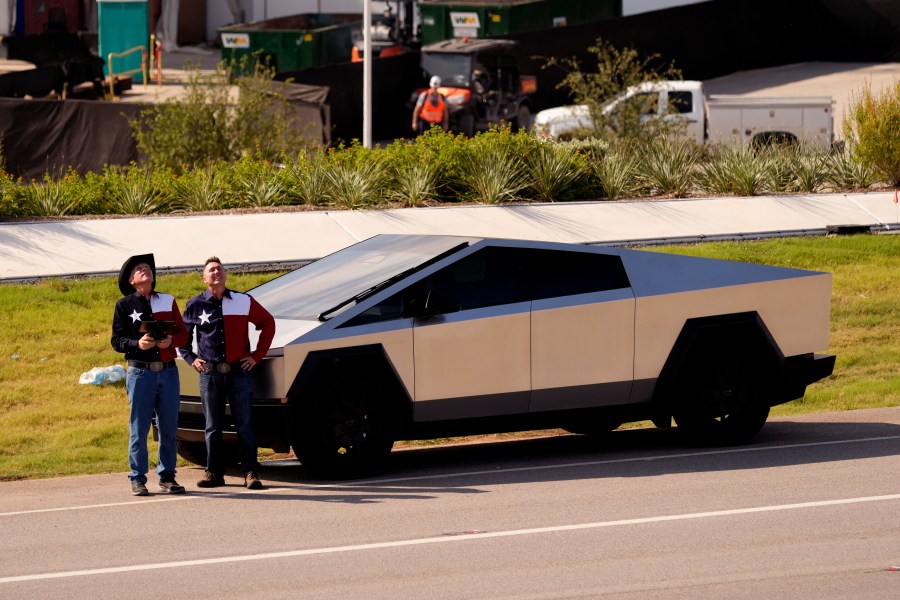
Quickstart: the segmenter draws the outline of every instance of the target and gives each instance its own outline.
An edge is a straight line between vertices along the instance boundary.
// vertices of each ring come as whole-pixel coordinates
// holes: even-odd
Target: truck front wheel
[[[317,399],[312,400],[307,409],[301,411],[294,451],[302,465],[318,476],[331,478],[359,476],[369,472],[382,463],[390,453],[393,443],[384,404],[375,394],[371,387],[362,382],[341,381]]]
[[[463,113],[458,118],[458,131],[468,137],[473,137],[475,130],[474,116],[470,113]]]
[[[205,442],[195,442],[180,440],[176,440],[176,450],[177,454],[189,462],[201,466],[205,467],[207,462],[207,452]],[[239,462],[239,457],[238,446],[234,444],[222,444],[223,460],[224,466],[236,466]]]
[[[514,128],[517,132],[518,130],[529,131],[532,124],[532,117],[528,106],[524,105],[520,105],[518,109],[514,125]]]

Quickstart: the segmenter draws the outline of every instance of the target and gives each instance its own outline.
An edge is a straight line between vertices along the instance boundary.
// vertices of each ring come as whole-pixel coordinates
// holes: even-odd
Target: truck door
[[[669,90],[667,94],[667,110],[665,116],[666,120],[678,120],[685,124],[684,136],[701,144],[704,139],[704,127],[702,115],[702,102],[695,98],[695,93],[689,90],[679,91]]]
[[[527,262],[531,280],[532,314],[531,322],[532,390],[529,412],[536,412],[628,404],[633,378],[635,299],[618,254],[572,252],[552,250],[530,250],[531,256]]]
[[[516,248],[488,247],[477,251],[427,277],[417,284],[419,292],[410,295],[426,299],[428,316],[416,318],[413,331],[415,374],[415,421],[425,421],[492,416],[527,412],[530,393],[530,302],[524,300],[521,265],[515,259]]]

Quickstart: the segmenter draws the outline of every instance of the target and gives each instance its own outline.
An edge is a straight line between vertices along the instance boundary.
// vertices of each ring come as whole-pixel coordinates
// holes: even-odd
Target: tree
[[[872,92],[871,83],[866,83],[860,93],[852,95],[843,125],[844,136],[855,160],[864,165],[869,165],[881,174],[895,187],[900,187],[900,81],[896,81],[877,93]]]
[[[606,110],[611,102],[630,88],[645,83],[683,79],[682,74],[672,63],[663,64],[658,53],[643,57],[633,48],[618,49],[600,37],[586,50],[597,58],[596,71],[585,71],[575,57],[566,59],[548,58],[543,68],[557,67],[566,72],[557,88],[568,89],[576,104],[588,105],[593,127],[584,132],[586,136],[601,137],[650,138],[669,133],[683,126],[672,120],[643,118],[646,114],[656,109],[656,94],[636,94],[628,102],[618,102],[613,110]]]
[[[294,109],[281,91],[282,83],[273,81],[274,69],[254,59],[251,67],[246,55],[241,63],[228,65],[220,63],[212,75],[206,75],[196,70],[189,71],[185,95],[142,111],[140,117],[130,122],[139,151],[153,167],[173,169],[177,171],[205,166],[216,161],[233,161],[245,154],[253,154],[264,159],[273,159],[283,153],[294,153],[307,146],[304,133],[294,122]],[[241,77],[232,78],[232,73],[249,73]]]

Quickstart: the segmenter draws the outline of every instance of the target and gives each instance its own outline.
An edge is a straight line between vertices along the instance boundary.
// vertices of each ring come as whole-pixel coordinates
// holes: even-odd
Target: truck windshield
[[[473,56],[465,54],[429,53],[422,56],[422,68],[431,76],[436,75],[440,77],[444,86],[470,86],[471,81],[472,65]]]
[[[259,286],[249,292],[276,318],[301,319],[317,319],[319,314],[326,311],[397,274],[419,265],[434,257],[474,239],[449,236],[379,235],[339,251]]]

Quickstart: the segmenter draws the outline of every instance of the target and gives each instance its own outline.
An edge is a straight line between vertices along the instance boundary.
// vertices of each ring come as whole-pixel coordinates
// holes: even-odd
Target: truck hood
[[[539,111],[535,117],[534,122],[535,129],[551,137],[557,137],[580,128],[592,128],[592,121],[588,105],[573,105],[569,106],[559,107]]]

